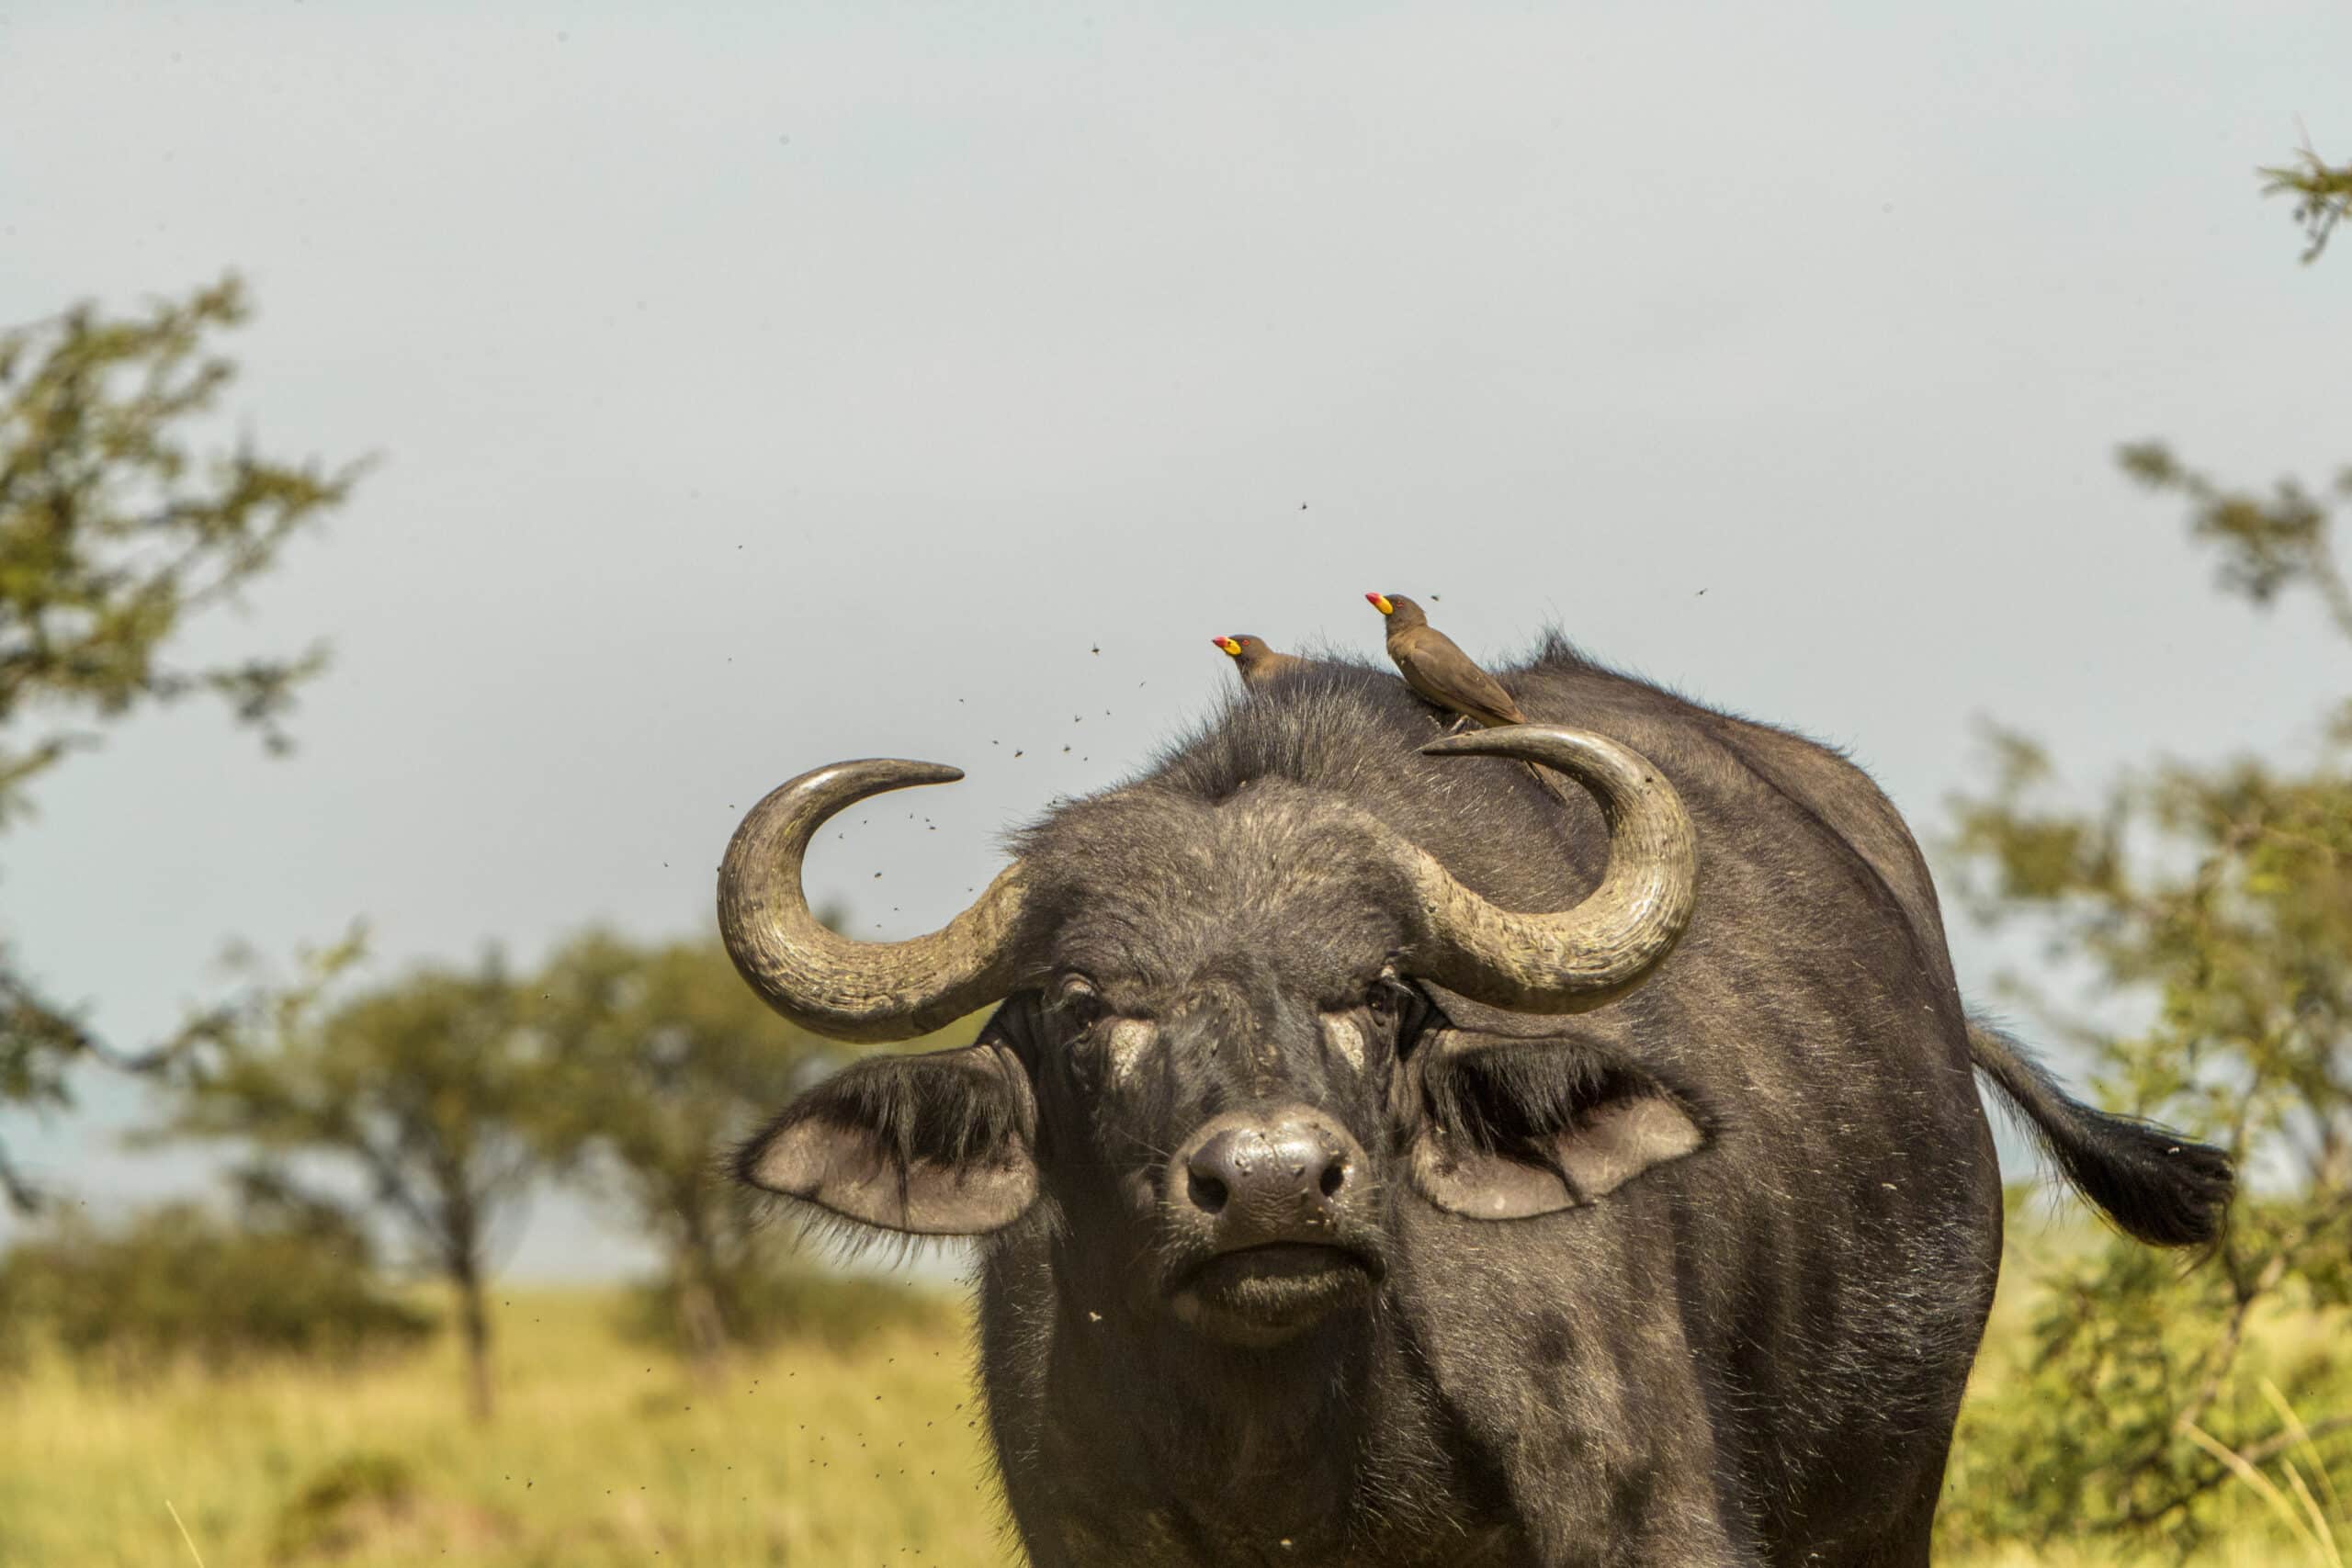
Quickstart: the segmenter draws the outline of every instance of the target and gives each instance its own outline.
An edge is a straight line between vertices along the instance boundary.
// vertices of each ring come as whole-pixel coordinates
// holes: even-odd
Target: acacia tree
[[[534,1025],[544,1035],[554,1073],[536,1111],[541,1145],[594,1191],[622,1205],[662,1250],[666,1265],[660,1285],[689,1355],[708,1371],[729,1344],[750,1334],[750,1289],[763,1265],[762,1242],[721,1167],[729,1145],[787,1100],[800,1075],[830,1056],[831,1047],[775,1015],[741,981],[723,950],[711,941],[642,946],[592,931],[561,948],[530,988]]]
[[[219,699],[274,752],[288,749],[283,721],[297,688],[323,667],[322,649],[189,665],[168,657],[180,631],[273,567],[284,544],[345,500],[359,470],[275,462],[245,446],[198,455],[190,439],[234,377],[234,366],[207,345],[248,315],[243,289],[232,276],[177,302],[158,302],[141,315],[110,319],[86,304],[34,325],[0,333],[0,829],[18,822],[29,810],[28,785],[74,750],[95,742],[90,727],[199,693]],[[74,1010],[48,998],[0,944],[0,1105],[56,1109],[70,1103],[66,1070],[81,1056],[148,1066],[172,1049],[231,1028],[258,999],[250,996],[197,1016],[175,1038],[150,1051],[110,1050]],[[23,1209],[35,1196],[0,1150],[0,1195]]]
[[[2134,772],[2088,807],[2064,803],[2048,753],[2023,734],[1995,730],[1996,778],[1988,794],[1956,799],[1950,847],[1963,898],[1988,922],[2029,924],[2096,967],[2114,996],[2145,1004],[2145,1025],[2121,1032],[2052,1005],[2042,991],[2014,988],[2095,1063],[2101,1095],[2225,1147],[2250,1181],[2211,1259],[2187,1270],[2124,1240],[2061,1257],[2043,1273],[2026,1360],[2007,1387],[1964,1412],[1943,1526],[1951,1538],[2161,1532],[2183,1551],[2257,1498],[2321,1561],[2352,1490],[2352,1382],[2339,1348],[2352,1340],[2352,695],[2322,716],[2316,750],[2301,761],[2164,762]],[[2263,608],[2308,593],[2342,637],[2352,675],[2352,592],[2334,547],[2334,523],[2352,500],[2352,468],[2324,490],[2285,479],[2264,492],[2228,488],[2150,443],[2122,449],[2123,468],[2145,486],[2188,503],[2191,538],[2217,555],[2220,587]],[[2352,193],[2352,167],[2332,171],[2312,157],[2301,171],[2265,171],[2301,195],[2313,256]],[[2285,1313],[2301,1314],[2312,1349],[2262,1344],[2261,1325]]]
[[[1990,794],[1956,802],[1955,852],[1963,896],[1988,921],[2035,923],[2066,951],[2087,957],[2120,993],[2151,1004],[2146,1027],[2119,1034],[2041,1004],[2043,1017],[2092,1057],[2103,1096],[2222,1145],[2255,1179],[2209,1266],[2185,1271],[2128,1241],[2063,1261],[2049,1274],[2032,1330],[2031,1374],[2001,1399],[1973,1407],[1962,1451],[1992,1461],[1955,1483],[1957,1511],[1986,1532],[2155,1529],[2194,1536],[2215,1516],[2199,1504],[2246,1464],[2295,1465],[2297,1476],[2327,1463],[2279,1406],[2310,1412],[2313,1439],[2352,1427],[2352,1412],[2319,1413],[2352,1395],[2339,1366],[2246,1364],[2256,1314],[2287,1305],[2314,1311],[2340,1345],[2352,1337],[2352,702],[2334,714],[2321,754],[2299,767],[2246,758],[2217,765],[2162,763],[2124,781],[2099,805],[2077,809],[2050,798],[2053,772],[2042,749],[2015,732],[1996,733],[1999,772]],[[2295,583],[2314,589],[2352,643],[2343,578],[2327,547],[2324,508],[2299,486],[2266,497],[2224,491],[2145,446],[2126,453],[2128,466],[2150,482],[2193,498],[2196,532],[2222,547],[2225,584],[2262,603]],[[2088,1408],[2098,1420],[2049,1422],[2049,1410]]]
[[[281,1180],[293,1184],[287,1160],[305,1156],[341,1167],[363,1183],[369,1201],[403,1238],[413,1260],[441,1276],[453,1292],[465,1351],[469,1410],[486,1419],[492,1408],[492,1338],[485,1297],[492,1244],[542,1167],[539,1150],[529,1131],[547,1082],[546,1060],[527,1025],[522,999],[494,954],[470,972],[426,967],[315,1017],[310,1004],[283,1003],[270,1030],[240,1030],[181,1058],[175,1069],[183,1091],[177,1111],[156,1136],[240,1140],[270,1162]]]

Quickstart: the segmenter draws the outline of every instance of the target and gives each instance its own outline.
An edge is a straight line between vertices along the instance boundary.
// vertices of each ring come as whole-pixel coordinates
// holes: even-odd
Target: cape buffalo
[[[828,817],[876,792],[961,776],[936,764],[871,760],[820,769],[777,789],[747,816],[721,867],[720,923],[741,974],[786,1017],[844,1040],[907,1038],[1001,1002],[969,1047],[862,1061],[801,1097],[739,1152],[740,1178],[861,1229],[984,1238],[978,1294],[988,1420],[1015,1527],[1038,1564],[1879,1564],[1924,1562],[1952,1425],[1995,1287],[2003,1223],[2000,1181],[1975,1070],[2025,1114],[2064,1173],[2134,1236],[2177,1246],[2211,1239],[2232,1190],[2223,1156],[2070,1100],[2028,1056],[1964,1015],[1928,871],[1900,817],[1862,773],[1828,749],[1602,669],[1557,641],[1503,679],[1530,722],[1453,738],[1395,677],[1349,663],[1310,665],[1234,704],[1133,783],[1059,807],[1018,839],[1015,863],[942,931],[900,943],[852,942],[811,918],[798,882],[803,851]],[[1542,763],[1582,784],[1565,809],[1501,757]]]

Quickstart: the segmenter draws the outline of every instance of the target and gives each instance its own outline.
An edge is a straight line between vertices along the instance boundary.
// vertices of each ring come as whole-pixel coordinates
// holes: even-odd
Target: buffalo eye
[[[1385,968],[1368,985],[1360,1004],[1374,1027],[1402,1045],[1414,1032],[1428,1010],[1421,994],[1391,966]]]
[[[1081,976],[1073,974],[1065,976],[1054,989],[1050,1008],[1051,1015],[1065,1033],[1073,1036],[1086,1032],[1102,1020],[1110,1010],[1092,982]]]

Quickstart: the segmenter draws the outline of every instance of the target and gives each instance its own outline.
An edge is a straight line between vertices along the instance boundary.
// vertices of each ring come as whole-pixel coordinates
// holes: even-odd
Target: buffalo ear
[[[1708,1137],[1696,1117],[1664,1085],[1628,1068],[1594,1060],[1569,1043],[1528,1042],[1480,1043],[1480,1037],[1445,1030],[1432,1043],[1423,1077],[1424,1113],[1411,1146],[1409,1165],[1416,1185],[1436,1206],[1468,1217],[1497,1220],[1532,1217],[1595,1202],[1644,1172],[1699,1149]]]
[[[850,1222],[913,1235],[974,1235],[1000,1230],[1023,1216],[1035,1200],[1035,1101],[1025,1072],[1011,1049],[986,1036],[975,1045],[922,1055],[874,1057],[859,1062],[803,1095],[737,1152],[735,1174],[749,1185],[820,1207]]]

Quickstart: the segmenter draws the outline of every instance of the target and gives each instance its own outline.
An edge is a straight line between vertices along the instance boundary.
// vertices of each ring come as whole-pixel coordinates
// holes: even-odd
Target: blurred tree
[[[550,1157],[562,1160],[593,1192],[619,1205],[663,1250],[665,1310],[689,1356],[708,1370],[730,1342],[743,1337],[769,1260],[722,1164],[729,1144],[782,1106],[811,1068],[831,1059],[832,1047],[770,1012],[738,976],[721,946],[711,942],[641,946],[594,931],[562,947],[533,987],[535,1025],[545,1034],[557,1077],[537,1106],[536,1130]]]
[[[2068,1017],[2032,988],[2010,986],[2093,1059],[2101,1095],[2228,1147],[2248,1183],[2211,1266],[2182,1270],[2126,1240],[2060,1258],[2044,1280],[2026,1375],[1965,1408],[1939,1529],[1947,1539],[2164,1530],[2183,1552],[2210,1531],[2224,1482],[2245,1481],[2321,1559],[2329,1506],[2352,1491],[2342,1445],[2320,1442],[2352,1430],[2352,1373],[2339,1349],[2352,1339],[2352,697],[2321,716],[2319,747],[2306,762],[2158,763],[2121,779],[2095,807],[2070,810],[2043,794],[2054,773],[2043,749],[2016,731],[1992,731],[1996,775],[1989,795],[1955,798],[1951,851],[1964,899],[1988,922],[2033,922],[2056,953],[2089,961],[2120,1000],[2147,1003],[2148,1023],[2119,1035],[2104,1021]],[[2161,443],[2122,447],[2121,467],[2147,487],[2188,502],[2191,538],[2217,552],[2220,587],[2266,610],[2292,592],[2309,592],[2352,645],[2352,598],[2331,535],[2336,511],[2352,502],[2352,468],[2323,491],[2287,479],[2264,492],[2233,490],[2183,465]],[[2294,165],[2263,170],[2266,191],[2295,194],[2313,261],[2352,201],[2352,164],[2331,168],[2306,146]],[[2307,1315],[2319,1354],[2260,1354],[2252,1348],[2258,1316],[2290,1310]],[[2086,1410],[2097,1421],[2050,1420],[2049,1412]],[[2307,1421],[2299,1412],[2333,1404],[2336,1412]]]
[[[2101,1095],[2226,1146],[2251,1181],[2211,1265],[2185,1270],[2128,1240],[2062,1259],[2051,1272],[2033,1325],[2031,1374],[1967,1414],[1947,1528],[1962,1536],[2156,1529],[2185,1544],[2210,1527],[2216,1488],[2266,1463],[2334,1495],[2319,1439],[2352,1427],[2352,1412],[2302,1421],[2287,1411],[2342,1403],[2352,1392],[2340,1356],[2256,1369],[2247,1359],[2256,1316],[2291,1308],[2318,1314],[2320,1341],[2352,1342],[2352,700],[2328,715],[2318,755],[2299,766],[2246,759],[2211,766],[2165,761],[2126,778],[2097,807],[2073,810],[2043,797],[2052,770],[2043,750],[2021,734],[1994,731],[1997,773],[1990,795],[1955,801],[1962,894],[1986,920],[2037,922],[2056,952],[2087,958],[2120,997],[2151,1003],[2151,1021],[2128,1034],[2059,1013],[2027,991],[2056,1029],[2091,1055]],[[2266,606],[2292,590],[2310,591],[2352,644],[2352,598],[2331,547],[2332,508],[2352,498],[2352,472],[2338,479],[2334,502],[2290,480],[2264,494],[2229,490],[2184,467],[2160,446],[2126,447],[2122,465],[2145,484],[2189,502],[2192,536],[2218,551],[2223,589]],[[2049,1419],[2052,1410],[2086,1410],[2098,1420]],[[2258,1371],[2275,1374],[2284,1395],[2261,1393]]]
[[[281,724],[297,687],[323,667],[322,650],[186,667],[167,660],[168,647],[190,620],[224,603],[274,565],[282,544],[345,500],[359,472],[271,462],[244,446],[198,458],[188,443],[235,373],[232,363],[207,349],[208,336],[243,322],[248,311],[242,286],[232,276],[177,303],[158,303],[139,318],[107,319],[87,304],[28,327],[0,333],[0,828],[27,813],[30,781],[95,737],[75,722],[119,720],[141,708],[202,692],[225,701],[235,722],[254,726],[273,752],[288,746]],[[56,1108],[68,1104],[67,1066],[85,1054],[136,1065],[164,1054],[110,1052],[73,1010],[48,1000],[0,947],[0,1104]],[[193,1019],[168,1048],[228,1028],[253,997]],[[0,1150],[0,1194],[22,1209],[33,1195]]]
[[[467,1359],[469,1409],[480,1419],[492,1410],[491,1333],[484,1302],[490,1251],[499,1222],[519,1207],[543,1160],[528,1130],[539,1107],[549,1068],[526,1022],[523,1000],[494,955],[470,973],[426,967],[315,1017],[308,1003],[287,1002],[277,1010],[273,1028],[235,1032],[180,1058],[175,1074],[184,1090],[179,1111],[157,1136],[241,1139],[271,1161],[281,1183],[297,1191],[283,1162],[289,1156],[322,1156],[358,1174],[372,1203],[394,1224],[416,1259],[446,1279],[455,1296]]]
[[[209,1370],[258,1355],[297,1355],[334,1362],[418,1344],[434,1327],[432,1318],[387,1291],[377,1273],[367,1231],[341,1207],[322,1204],[256,1172],[244,1176],[233,1220],[195,1203],[176,1202],[151,1209],[103,1232],[73,1212],[54,1213],[0,1258],[0,1356],[21,1353],[35,1334],[81,1360],[125,1374],[145,1373],[178,1357],[193,1357]]]

